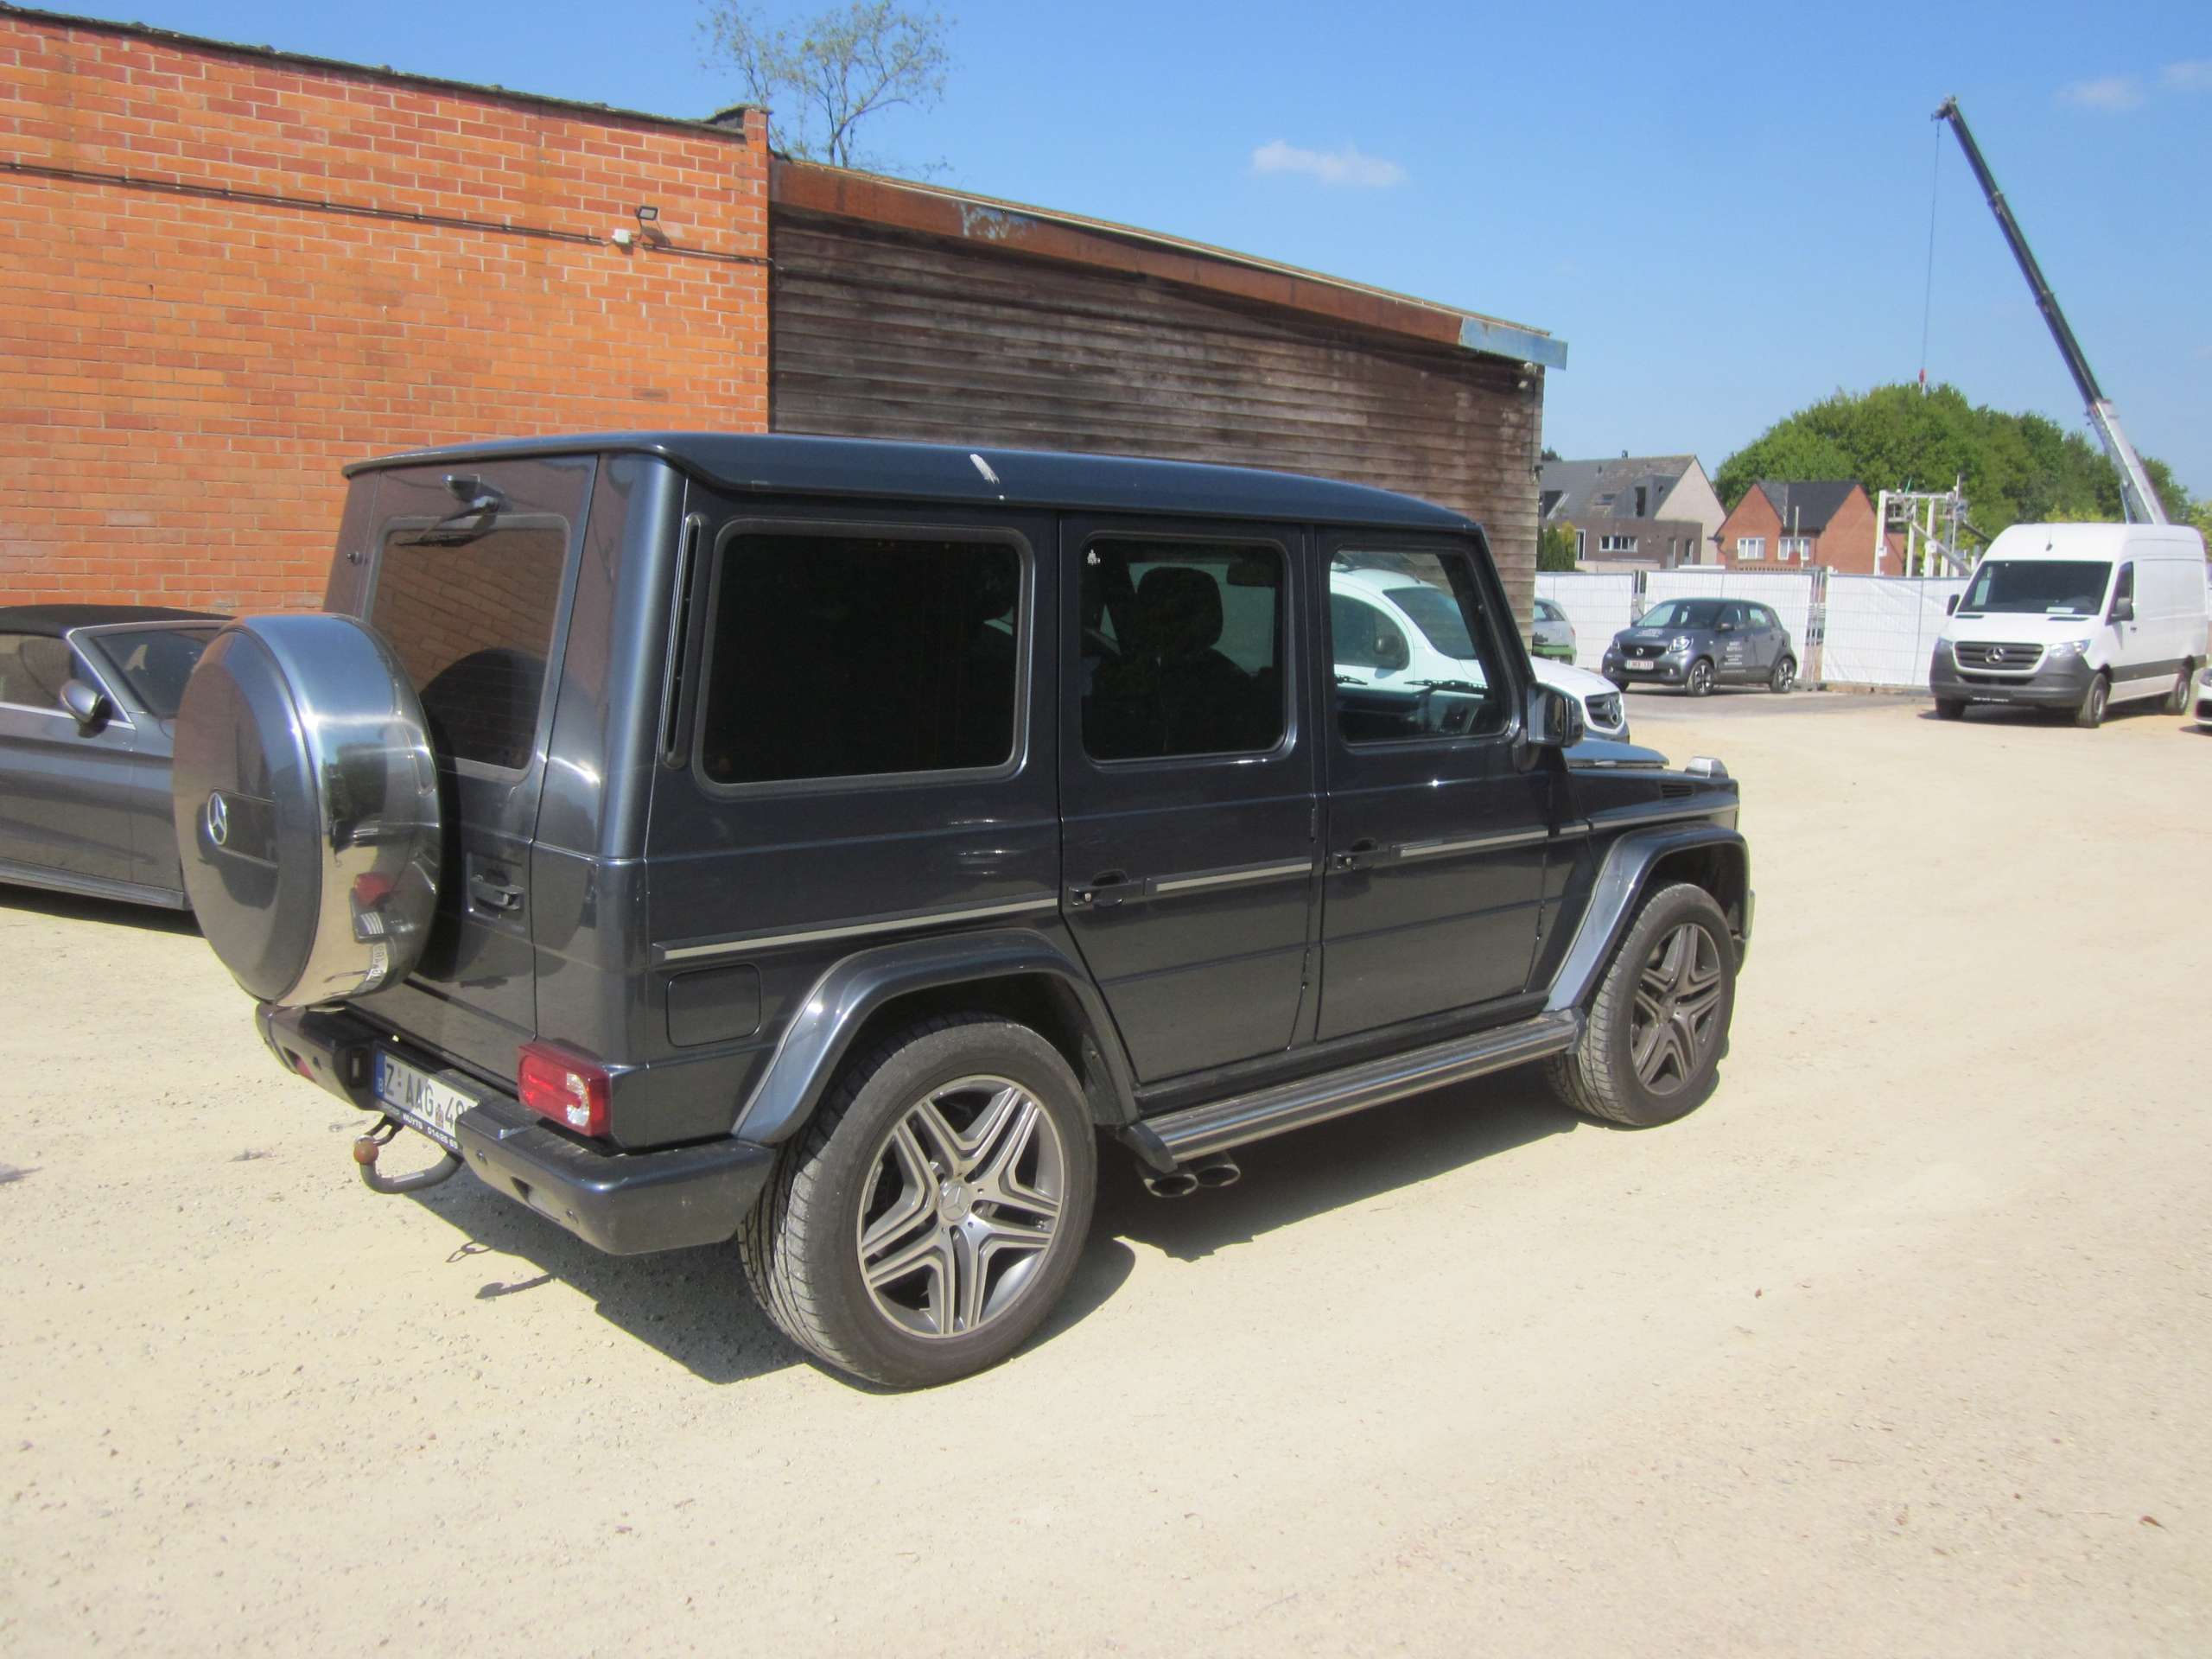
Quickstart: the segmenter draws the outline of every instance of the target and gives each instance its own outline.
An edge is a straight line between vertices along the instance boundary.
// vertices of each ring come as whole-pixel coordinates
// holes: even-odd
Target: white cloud
[[[2109,75],[2069,83],[2060,88],[2057,96],[2061,102],[2086,109],[2113,113],[2132,111],[2145,101],[2142,89],[2133,76]]]
[[[2162,73],[2162,81],[2168,89],[2183,92],[2212,92],[2212,58],[2177,61],[2165,66]]]
[[[1406,169],[1394,162],[1368,156],[1350,145],[1333,150],[1315,150],[1294,147],[1279,139],[1254,149],[1249,164],[1254,174],[1305,174],[1325,185],[1387,189],[1406,182]]]

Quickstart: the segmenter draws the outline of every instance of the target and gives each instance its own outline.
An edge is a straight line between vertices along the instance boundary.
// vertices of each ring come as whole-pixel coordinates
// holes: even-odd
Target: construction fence
[[[1802,683],[1925,690],[1930,655],[1951,598],[1965,590],[1963,577],[1901,578],[1839,575],[1822,569],[1781,573],[1684,568],[1628,573],[1539,573],[1536,592],[1563,609],[1574,628],[1577,664],[1596,671],[1611,637],[1663,600],[1679,597],[1727,597],[1765,604],[1777,613],[1796,645]]]

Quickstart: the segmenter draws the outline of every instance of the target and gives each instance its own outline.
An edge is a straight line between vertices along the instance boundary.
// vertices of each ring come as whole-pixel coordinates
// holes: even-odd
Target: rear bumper
[[[609,1254],[626,1255],[723,1243],[734,1236],[773,1168],[775,1148],[732,1138],[642,1153],[611,1152],[563,1134],[524,1108],[510,1095],[454,1077],[480,1103],[460,1114],[454,1129],[463,1162],[486,1184]],[[363,1110],[381,1111],[370,1084],[370,1057],[379,1045],[429,1072],[446,1071],[436,1058],[381,1037],[365,1022],[346,1013],[261,1006],[256,1024],[281,1065]]]
[[[2077,654],[2054,659],[2046,655],[2041,665],[2028,675],[1961,669],[1951,650],[1940,643],[1932,652],[1929,677],[1931,692],[1937,699],[2049,707],[2075,708],[2082,702],[2094,676],[2087,661]]]

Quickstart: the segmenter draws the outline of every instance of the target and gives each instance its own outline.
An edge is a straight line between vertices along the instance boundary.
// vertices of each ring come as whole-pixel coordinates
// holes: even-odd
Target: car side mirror
[[[1946,600],[1946,615],[1955,614],[1959,607],[1960,595],[1953,593]]]
[[[1586,730],[1581,702],[1571,694],[1553,686],[1540,683],[1531,686],[1527,697],[1526,743],[1533,749],[1566,749],[1582,741]]]
[[[1716,622],[1714,632],[1724,632],[1734,631],[1735,626],[1732,622],[1724,619]]]
[[[1393,632],[1378,635],[1376,652],[1378,670],[1396,671],[1407,668],[1411,663],[1410,650],[1407,641],[1401,635]]]
[[[2114,623],[2131,622],[2135,620],[2135,612],[2131,596],[2120,596],[2115,598],[2112,604],[2109,620]]]
[[[59,700],[77,722],[80,734],[90,734],[105,724],[113,713],[113,707],[107,696],[81,679],[72,678],[65,683],[60,690]]]

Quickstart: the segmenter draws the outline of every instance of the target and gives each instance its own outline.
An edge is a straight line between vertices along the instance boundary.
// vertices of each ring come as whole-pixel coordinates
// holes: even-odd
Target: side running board
[[[1577,1041],[1582,1021],[1579,1011],[1542,1012],[1527,1020],[1222,1100],[1170,1112],[1141,1123],[1179,1164],[1358,1110],[1561,1052]]]

